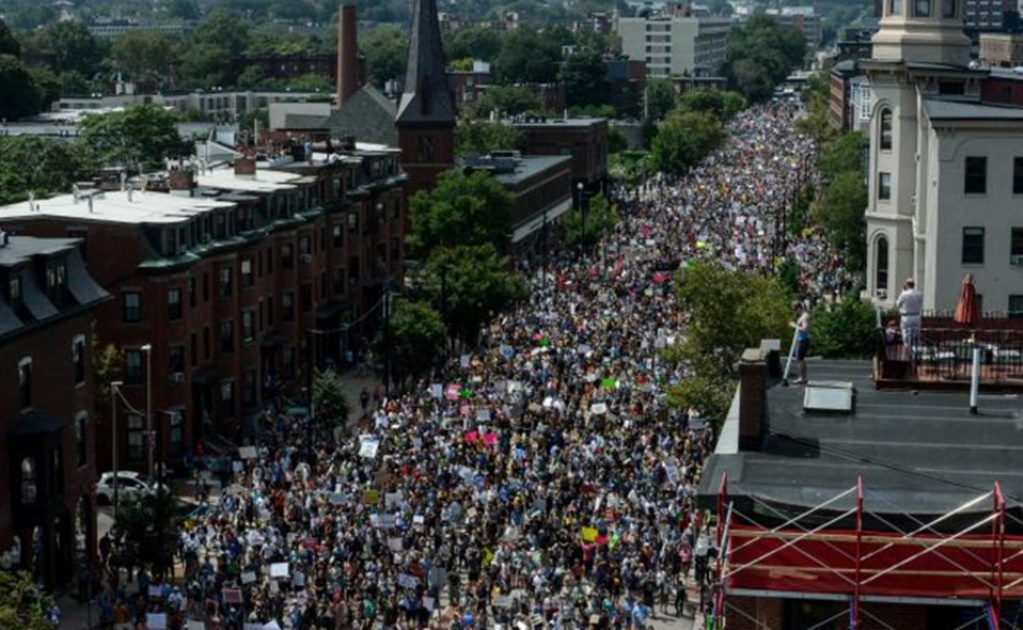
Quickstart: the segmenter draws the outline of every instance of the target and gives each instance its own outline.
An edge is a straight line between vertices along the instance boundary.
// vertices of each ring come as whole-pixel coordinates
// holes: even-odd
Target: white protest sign
[[[239,457],[245,460],[250,459],[254,459],[258,456],[257,450],[255,446],[243,446],[238,448]]]
[[[360,457],[372,459],[376,457],[379,449],[380,443],[377,439],[368,439],[363,441],[360,445],[359,455]]]
[[[164,613],[146,613],[146,625],[148,630],[166,630],[167,626],[167,615]]]
[[[289,562],[282,562],[280,563],[275,563],[271,564],[270,571],[270,576],[273,578],[281,578],[289,576]]]
[[[241,580],[242,584],[250,584],[256,582],[257,578],[255,572],[249,571],[247,572],[243,572],[241,576]]]
[[[606,403],[594,403],[591,407],[591,413],[595,415],[601,415],[607,412],[608,408]]]

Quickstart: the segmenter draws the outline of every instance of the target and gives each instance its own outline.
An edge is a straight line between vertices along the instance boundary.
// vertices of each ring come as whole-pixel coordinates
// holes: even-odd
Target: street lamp
[[[139,349],[146,354],[146,432],[149,443],[147,444],[148,464],[148,474],[150,480],[154,479],[154,441],[152,403],[152,392],[151,388],[152,382],[152,348],[151,344],[145,344]]]
[[[585,253],[586,240],[586,211],[584,203],[584,184],[580,181],[577,185],[579,209],[581,214],[581,229],[580,240],[582,252]]]
[[[110,383],[111,394],[112,422],[112,454],[113,486],[114,496],[113,500],[114,512],[114,518],[116,519],[119,503],[118,457],[118,449],[119,443],[117,425],[117,398],[120,394],[120,388],[123,384],[123,381],[114,381]]]

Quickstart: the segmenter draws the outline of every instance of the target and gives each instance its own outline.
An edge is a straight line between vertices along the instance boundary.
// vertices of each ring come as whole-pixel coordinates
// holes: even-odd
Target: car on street
[[[119,500],[128,500],[144,493],[154,493],[158,485],[148,483],[138,472],[130,471],[118,471],[116,475],[118,482],[118,488]],[[114,484],[115,474],[111,472],[103,472],[96,486],[96,500],[98,504],[108,505],[113,503],[114,495]],[[167,486],[163,486],[163,490],[167,490]]]

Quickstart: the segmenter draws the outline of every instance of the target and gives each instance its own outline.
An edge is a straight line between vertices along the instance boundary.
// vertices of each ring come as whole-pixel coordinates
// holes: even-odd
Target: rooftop
[[[90,202],[86,192],[77,201],[72,193],[39,200],[23,202],[0,207],[0,220],[11,220],[37,218],[41,217],[127,224],[165,224],[183,221],[195,215],[220,208],[230,208],[233,204],[202,197],[186,197],[157,192],[133,191],[113,191],[92,195]]]
[[[1023,472],[1018,465],[1023,455],[1023,410],[1017,395],[985,395],[980,398],[979,415],[971,415],[967,389],[952,392],[875,390],[870,362],[810,361],[808,370],[812,380],[850,382],[855,386],[855,405],[852,415],[809,413],[803,410],[804,387],[768,381],[765,437],[761,451],[741,451],[738,447],[738,404],[734,404],[701,480],[700,494],[706,498],[715,496],[723,475],[727,472],[729,496],[751,496],[796,511],[815,506],[856,485],[858,476],[872,489],[864,509],[877,513],[941,514],[949,511],[1000,483],[1006,496],[1017,501],[1023,496]],[[833,509],[849,509],[849,502],[832,505]]]
[[[11,237],[6,245],[0,245],[0,267],[10,267],[26,262],[36,256],[47,256],[76,247],[78,239],[42,238],[17,236]]]
[[[927,115],[932,121],[941,120],[979,120],[1002,121],[1023,121],[1023,108],[1007,106],[961,102],[938,99],[924,99],[923,103]]]
[[[608,124],[607,118],[551,118],[551,119],[519,121],[512,120],[507,123],[519,128],[539,128],[562,127],[591,127]]]
[[[506,158],[514,161],[514,171],[508,172],[494,171],[493,175],[498,181],[507,186],[517,185],[547,170],[569,165],[571,161],[571,156],[523,156],[516,158]],[[484,167],[475,165],[471,167],[467,164],[466,167],[481,170],[489,170]]]

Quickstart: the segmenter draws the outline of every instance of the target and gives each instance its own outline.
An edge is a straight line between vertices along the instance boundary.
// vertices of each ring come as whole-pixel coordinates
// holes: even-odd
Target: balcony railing
[[[962,326],[948,327],[932,325],[947,322],[926,319],[917,339],[907,340],[890,328],[878,331],[878,378],[887,381],[911,381],[936,383],[951,386],[960,381],[965,388],[972,374],[972,357],[974,346],[981,349],[981,383],[989,385],[1013,386],[1023,388],[1023,327],[1016,327],[1014,320],[982,321],[982,325],[989,324],[990,328],[968,329]],[[1002,322],[1014,322],[1003,327]]]

